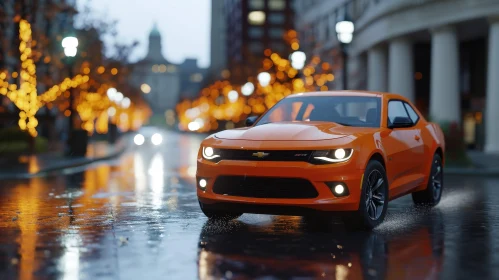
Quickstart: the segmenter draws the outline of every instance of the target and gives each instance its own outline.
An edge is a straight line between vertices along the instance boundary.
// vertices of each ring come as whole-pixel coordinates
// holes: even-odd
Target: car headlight
[[[134,136],[134,140],[133,138],[135,144],[139,146],[143,144],[144,144],[145,140],[145,138],[142,134],[138,134]]]
[[[151,140],[152,144],[156,145],[160,145],[161,144],[163,139],[162,138],[161,134],[157,133],[156,133],[152,135]]]
[[[321,164],[333,163],[344,162],[350,159],[353,153],[353,149],[345,149],[339,148],[341,149],[313,151],[312,158],[315,164],[316,163],[323,163]]]
[[[202,150],[202,154],[203,158],[210,161],[217,162],[221,160],[221,158],[220,151],[211,147],[203,147]]]

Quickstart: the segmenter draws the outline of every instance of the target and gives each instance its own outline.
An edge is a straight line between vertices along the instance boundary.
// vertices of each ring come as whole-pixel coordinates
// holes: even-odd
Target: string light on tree
[[[19,88],[14,84],[9,84],[6,80],[7,76],[4,72],[0,74],[0,94],[7,96],[20,110],[18,124],[21,129],[27,131],[33,136],[37,136],[36,128],[39,123],[35,116],[38,110],[46,103],[54,100],[68,89],[77,87],[84,83],[88,82],[89,77],[85,75],[78,75],[72,79],[65,78],[62,83],[54,86],[44,93],[38,96],[37,89],[36,66],[32,57],[33,53],[32,48],[32,32],[30,23],[24,19],[19,21],[19,36],[20,42],[19,46],[21,66],[21,70],[19,74],[20,82]]]

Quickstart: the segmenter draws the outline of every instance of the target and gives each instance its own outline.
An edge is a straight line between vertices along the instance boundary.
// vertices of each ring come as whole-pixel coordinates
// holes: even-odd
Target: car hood
[[[215,137],[220,139],[241,140],[268,141],[302,141],[325,140],[341,138],[352,134],[352,127],[348,127],[333,123],[318,122],[296,123],[281,123],[272,123],[245,128],[226,130],[215,134]]]

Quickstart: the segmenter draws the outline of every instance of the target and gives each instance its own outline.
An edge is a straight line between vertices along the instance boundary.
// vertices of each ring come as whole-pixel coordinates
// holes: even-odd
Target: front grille
[[[217,194],[233,196],[259,198],[314,198],[318,196],[318,192],[309,180],[297,178],[256,177],[238,176],[221,176],[216,179],[213,188],[213,192]]]
[[[268,150],[264,151],[252,150],[241,150],[225,149],[221,151],[221,158],[224,160],[234,160],[257,161],[308,161],[313,151],[309,150],[300,151],[292,150]]]

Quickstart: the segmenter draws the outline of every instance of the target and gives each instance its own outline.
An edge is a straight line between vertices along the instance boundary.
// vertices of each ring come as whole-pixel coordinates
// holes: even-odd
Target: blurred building
[[[211,26],[210,33],[211,31],[210,42],[210,59],[209,80],[215,80],[220,79],[222,75],[222,71],[226,69],[227,65],[226,44],[226,23],[224,10],[225,2],[220,0],[211,0]]]
[[[199,96],[200,91],[202,87],[202,83],[207,75],[207,69],[199,67],[197,59],[187,58],[184,62],[178,65],[179,70],[180,74],[180,99],[193,99]]]
[[[225,0],[224,15],[225,13],[227,66],[230,72],[231,81],[239,83],[246,81],[247,77],[256,73],[262,67],[261,63],[264,57],[264,53],[265,49],[271,49],[282,56],[286,57],[290,54],[291,49],[284,39],[284,33],[293,28],[294,18],[291,0]]]
[[[141,88],[150,107],[154,113],[163,115],[166,110],[175,108],[180,96],[180,74],[178,66],[165,59],[162,53],[161,35],[155,23],[149,35],[149,42],[147,54],[144,58],[133,65],[132,84]]]
[[[339,21],[346,17],[353,21],[355,28],[352,42],[347,46],[348,60],[348,88],[395,92],[403,95],[416,102],[418,108],[431,120],[442,122],[456,122],[461,124],[464,130],[466,142],[471,146],[490,152],[499,152],[499,130],[496,123],[499,118],[499,1],[495,0],[469,1],[465,0],[408,0],[390,1],[340,0],[336,1],[322,0],[295,0],[296,12],[296,23],[301,41],[301,47],[309,54],[319,54],[324,59],[329,59],[337,65],[342,65],[335,25]],[[341,79],[336,79],[336,88],[342,89]],[[341,68],[337,70],[337,78],[342,76]]]

